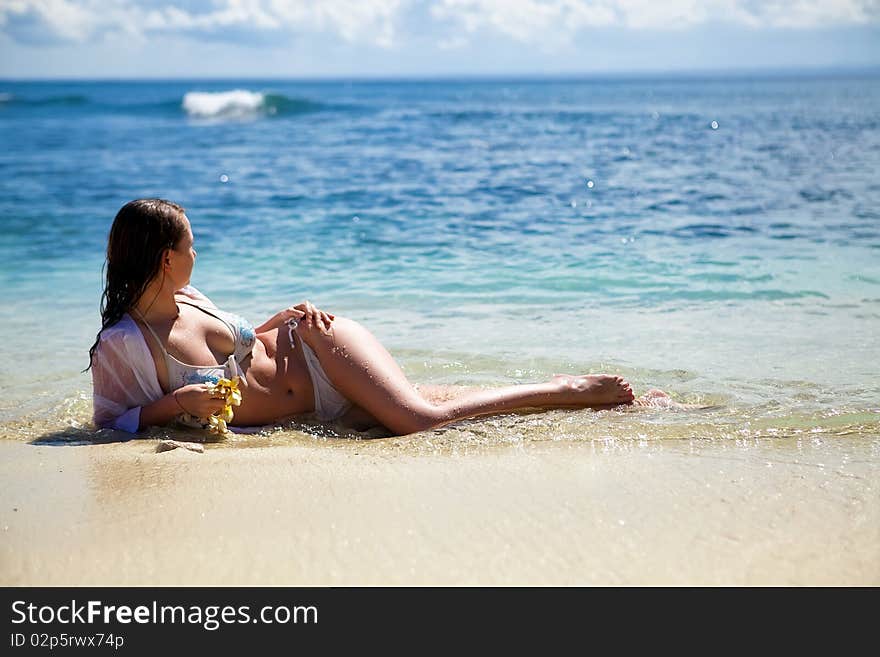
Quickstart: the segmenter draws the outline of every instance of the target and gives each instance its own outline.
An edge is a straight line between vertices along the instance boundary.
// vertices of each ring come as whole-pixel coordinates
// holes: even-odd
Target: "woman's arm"
[[[156,377],[154,365],[149,350],[132,322],[130,328],[118,327],[107,331],[102,337],[93,358],[91,370],[93,387],[93,419],[95,426],[135,433],[146,426],[166,424],[185,411],[201,418],[222,409],[225,400],[213,399],[208,386],[201,384],[194,384],[180,388],[171,394],[164,395]]]
[[[141,408],[138,430],[144,429],[149,426],[155,426],[168,424],[178,415],[182,412],[175,399],[173,393],[166,395],[154,402],[142,407]]]
[[[255,329],[256,333],[261,333],[275,329],[283,325],[291,319],[305,322],[307,326],[314,325],[323,330],[329,330],[331,322],[335,319],[335,316],[315,308],[308,300],[295,306],[292,306],[280,311],[274,315],[265,322]]]
[[[178,389],[141,408],[139,429],[154,425],[165,425],[182,413],[187,413],[196,417],[203,418],[222,410],[226,400],[212,395],[210,386],[203,384],[192,384]]]

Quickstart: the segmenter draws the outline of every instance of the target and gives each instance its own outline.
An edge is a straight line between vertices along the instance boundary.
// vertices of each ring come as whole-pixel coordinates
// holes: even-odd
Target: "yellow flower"
[[[233,413],[232,406],[240,406],[242,397],[239,388],[240,378],[237,376],[231,379],[222,378],[215,384],[211,390],[212,394],[223,397],[224,401],[224,407],[219,411],[209,416],[208,419],[209,424],[208,431],[215,434],[227,436],[230,433],[226,425],[233,420]]]

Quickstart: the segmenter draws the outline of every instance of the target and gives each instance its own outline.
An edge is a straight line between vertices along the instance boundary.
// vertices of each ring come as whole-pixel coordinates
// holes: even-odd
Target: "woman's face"
[[[194,247],[194,240],[189,220],[184,215],[183,220],[185,228],[185,232],[174,248],[169,253],[169,273],[172,277],[178,289],[189,284],[195,261],[197,255]]]

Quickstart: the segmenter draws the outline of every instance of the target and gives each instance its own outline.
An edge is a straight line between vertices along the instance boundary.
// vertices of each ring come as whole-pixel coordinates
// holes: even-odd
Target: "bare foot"
[[[627,404],[633,403],[634,395],[630,385],[626,380],[618,376],[600,374],[575,376],[563,374],[553,376],[552,381],[559,386],[563,404],[568,404],[576,406],[601,406]]]

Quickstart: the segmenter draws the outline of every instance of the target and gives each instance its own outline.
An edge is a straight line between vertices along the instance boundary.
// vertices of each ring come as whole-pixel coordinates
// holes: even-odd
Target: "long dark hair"
[[[164,250],[173,248],[185,236],[184,208],[172,202],[161,199],[138,199],[125,204],[116,215],[109,234],[105,267],[105,284],[101,299],[100,310],[102,318],[102,326],[89,352],[90,363],[85,372],[92,366],[92,361],[103,330],[118,322],[139,300],[149,283],[160,271]]]

